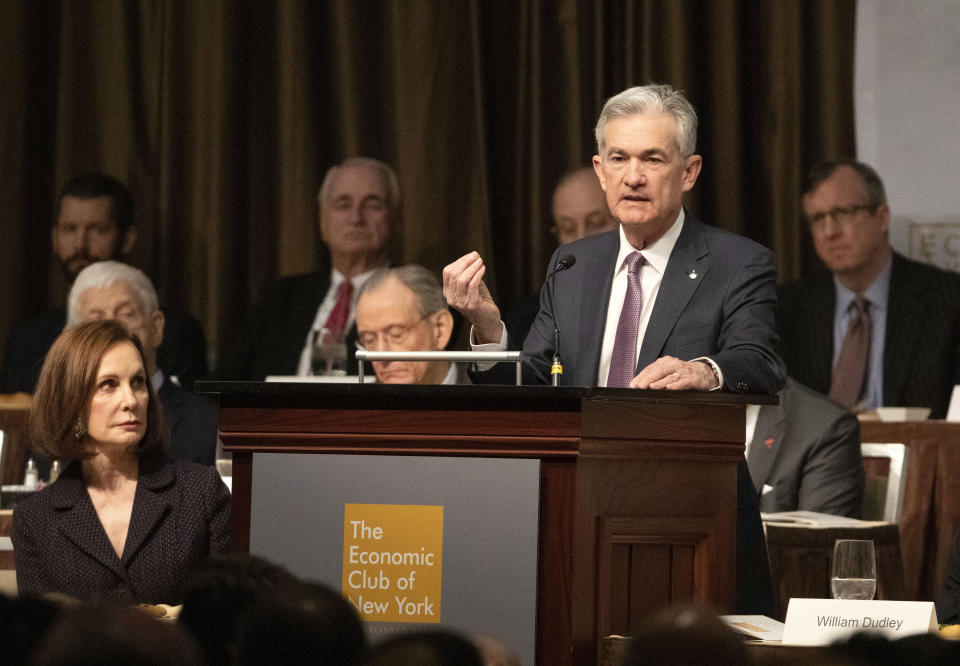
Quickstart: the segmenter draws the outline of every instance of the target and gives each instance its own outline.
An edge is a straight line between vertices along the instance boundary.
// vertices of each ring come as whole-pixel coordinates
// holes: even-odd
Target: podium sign
[[[342,587],[341,592],[360,612],[366,621],[441,623],[441,599],[443,520],[443,507],[369,504],[347,504],[345,508]]]
[[[404,630],[443,626],[464,632],[490,634],[504,640],[525,663],[534,664],[540,464],[535,460],[403,456],[286,454],[255,453],[251,497],[250,552],[287,566],[295,575],[329,585],[351,600],[365,619],[371,638]]]
[[[524,663],[554,666],[597,664],[606,635],[631,633],[647,613],[675,602],[709,603],[727,613],[734,609],[737,466],[743,459],[744,404],[773,404],[776,398],[737,394],[568,387],[336,385],[205,382],[196,390],[220,394],[220,439],[233,457],[232,548],[273,555],[297,573],[321,579],[339,590],[342,585],[346,504],[443,507],[440,624],[505,637]],[[424,623],[368,622],[372,632],[395,631],[397,627],[424,628]],[[534,657],[527,646],[532,625],[536,633]],[[285,466],[269,457],[289,458]]]
[[[910,635],[936,632],[938,625],[933,602],[874,600],[853,600],[792,598],[789,603],[782,641],[784,645],[826,645],[862,631],[877,632],[894,639]]]

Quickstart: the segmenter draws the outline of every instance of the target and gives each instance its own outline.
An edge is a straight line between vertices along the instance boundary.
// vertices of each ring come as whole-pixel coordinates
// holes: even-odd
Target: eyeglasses
[[[435,313],[429,313],[414,322],[406,324],[393,324],[383,328],[378,331],[362,331],[358,332],[356,345],[359,349],[373,351],[380,340],[391,347],[397,347],[403,344],[408,338],[413,329],[422,322],[433,315]]]
[[[849,224],[858,213],[865,210],[876,211],[877,205],[872,204],[862,204],[858,205],[841,207],[836,207],[824,212],[815,213],[807,218],[811,227],[821,227],[829,216],[838,224]]]
[[[608,214],[595,213],[590,215],[583,220],[581,225],[580,221],[567,218],[558,223],[551,226],[550,231],[556,238],[575,236],[575,239],[613,226],[614,219]]]

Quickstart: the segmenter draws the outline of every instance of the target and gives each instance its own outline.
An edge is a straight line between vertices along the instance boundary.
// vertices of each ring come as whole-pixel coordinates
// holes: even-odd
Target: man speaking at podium
[[[784,386],[784,365],[775,352],[775,274],[769,250],[747,239],[703,224],[684,212],[681,197],[695,185],[703,158],[695,154],[697,117],[691,104],[669,85],[648,85],[628,89],[606,101],[596,127],[597,154],[592,161],[618,229],[563,245],[552,256],[537,318],[523,343],[525,381],[548,384],[556,351],[563,357],[563,385],[624,387],[675,390],[719,390],[772,394]],[[444,296],[472,323],[471,340],[474,349],[504,349],[510,343],[498,309],[482,279],[486,270],[482,258],[473,251],[450,264],[443,270]],[[738,516],[738,611],[762,611],[769,592],[747,589],[759,570],[768,571],[756,503],[746,466],[740,465]],[[759,602],[746,599],[759,591]]]
[[[543,285],[540,312],[523,344],[527,381],[548,384],[555,351],[559,351],[564,362],[562,384],[680,390],[714,390],[722,388],[738,392],[775,393],[785,383],[784,365],[775,352],[775,274],[769,250],[745,238],[702,224],[682,209],[682,194],[694,187],[703,159],[695,153],[697,117],[691,104],[670,86],[651,85],[627,89],[606,102],[596,127],[598,153],[592,160],[612,214],[620,222],[617,230],[585,238],[558,248],[548,266],[552,273],[564,257],[571,266],[556,273]],[[507,346],[508,340],[498,309],[482,279],[486,268],[481,257],[475,251],[446,266],[443,273],[446,300],[472,323],[471,343]],[[555,325],[559,329],[560,349],[555,350]]]

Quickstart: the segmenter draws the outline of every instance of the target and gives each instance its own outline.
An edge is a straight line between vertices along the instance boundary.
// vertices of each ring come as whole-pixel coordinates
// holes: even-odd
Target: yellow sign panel
[[[441,593],[443,526],[443,506],[363,504],[345,504],[342,592],[355,606],[367,622],[439,623],[441,619]]]

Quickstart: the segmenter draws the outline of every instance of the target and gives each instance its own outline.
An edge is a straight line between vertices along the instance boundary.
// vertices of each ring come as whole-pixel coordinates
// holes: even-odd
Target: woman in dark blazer
[[[214,468],[166,457],[157,399],[145,370],[142,348],[136,335],[114,321],[94,321],[63,332],[48,352],[30,411],[30,429],[35,448],[54,459],[72,460],[56,482],[15,507],[12,533],[19,595],[59,592],[82,600],[117,599],[156,604],[180,604],[185,581],[193,569],[207,557],[227,551],[229,492]]]

